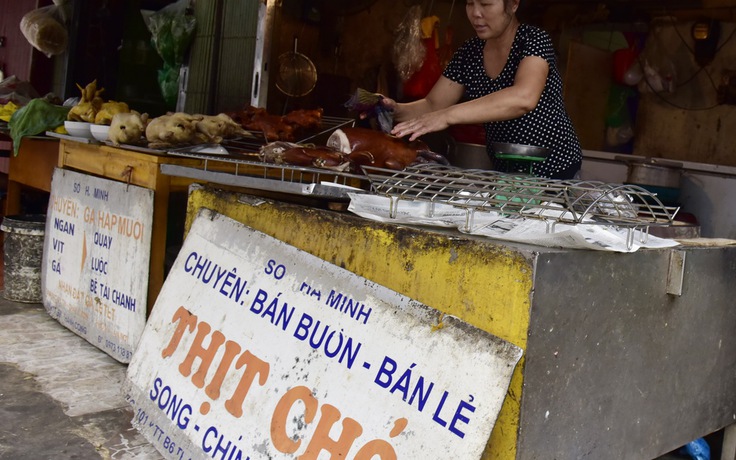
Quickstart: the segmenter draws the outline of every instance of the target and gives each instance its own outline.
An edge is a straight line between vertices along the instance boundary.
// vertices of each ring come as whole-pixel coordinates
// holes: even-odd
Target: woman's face
[[[509,28],[513,21],[515,12],[518,6],[519,0],[466,0],[466,14],[478,37],[482,39],[493,39],[502,36]]]

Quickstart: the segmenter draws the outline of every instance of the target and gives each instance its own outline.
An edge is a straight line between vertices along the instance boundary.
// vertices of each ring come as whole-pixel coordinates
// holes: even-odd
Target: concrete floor
[[[69,330],[50,317],[41,304],[16,303],[3,298],[0,291],[0,458],[17,460],[74,459],[158,460],[164,458],[130,424],[133,413],[120,391],[126,367]],[[689,456],[672,453],[655,460],[689,459]]]
[[[0,397],[0,459],[28,460],[59,459],[123,459],[152,460],[164,458],[131,426],[132,410],[119,390],[125,375],[126,366],[114,360],[52,319],[40,304],[27,304],[11,302],[0,297]]]

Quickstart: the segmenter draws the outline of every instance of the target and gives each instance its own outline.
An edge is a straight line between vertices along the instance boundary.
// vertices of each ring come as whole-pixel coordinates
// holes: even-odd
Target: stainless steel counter
[[[712,238],[723,238],[736,239],[736,207],[732,206],[736,198],[736,167],[690,162],[681,162],[683,167],[679,201],[681,213],[690,213],[697,218],[702,236]],[[617,183],[624,183],[627,179],[628,166],[624,159],[644,161],[647,157],[597,151],[583,150],[584,158],[581,173],[583,179]]]
[[[201,207],[213,209],[294,246],[483,329],[524,349],[524,356],[517,369],[483,459],[649,459],[736,422],[736,310],[732,307],[736,292],[736,246],[727,242],[700,240],[696,245],[623,254],[598,251],[558,249],[499,242],[446,229],[431,229],[374,222],[346,213],[337,213],[200,186],[190,192],[188,219]]]

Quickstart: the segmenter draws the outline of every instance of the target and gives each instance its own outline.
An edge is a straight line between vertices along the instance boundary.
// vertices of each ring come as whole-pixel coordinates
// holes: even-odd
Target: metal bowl
[[[496,156],[500,158],[509,158],[534,159],[543,160],[549,155],[550,151],[548,148],[542,147],[508,143],[496,142],[492,142],[491,147]]]

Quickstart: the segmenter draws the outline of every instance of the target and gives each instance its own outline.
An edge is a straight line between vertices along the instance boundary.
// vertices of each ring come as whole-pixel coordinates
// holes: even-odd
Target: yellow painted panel
[[[448,314],[454,315],[479,328],[526,349],[533,275],[532,261],[527,256],[482,238],[460,237],[455,233],[442,233],[373,222],[348,214],[277,202],[220,190],[194,187],[189,196],[186,228],[188,229],[200,208],[213,209],[253,228]],[[515,459],[523,376],[523,360],[514,372],[509,390],[483,459]]]

